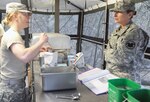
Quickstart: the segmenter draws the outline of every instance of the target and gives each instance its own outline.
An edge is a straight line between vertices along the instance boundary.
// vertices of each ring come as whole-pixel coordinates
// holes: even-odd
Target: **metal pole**
[[[59,0],[55,0],[55,33],[59,33]]]
[[[0,13],[0,24],[2,20],[2,13]]]
[[[108,0],[106,0],[106,4],[105,13],[105,38],[104,39],[106,45],[108,42],[108,36],[109,22],[109,13],[108,4]],[[106,46],[105,47],[106,49]]]
[[[83,28],[84,16],[84,12],[82,10],[79,14],[78,23],[78,32],[76,33],[78,33],[77,37],[78,35],[77,44],[77,48],[76,53],[83,51],[82,50],[81,44],[82,42],[82,38],[81,40],[83,33]]]
[[[108,0],[106,0],[105,14],[105,32],[104,41],[103,50],[106,48],[106,44],[108,43],[108,36],[109,22],[109,13],[108,4]],[[106,68],[105,55],[103,53],[103,69],[107,69]],[[103,52],[104,52],[105,51],[103,51]]]

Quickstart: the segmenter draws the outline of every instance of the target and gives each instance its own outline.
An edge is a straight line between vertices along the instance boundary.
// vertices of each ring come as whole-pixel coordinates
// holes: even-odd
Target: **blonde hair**
[[[2,22],[5,26],[6,25],[10,26],[10,24],[12,20],[13,15],[14,15],[18,12],[14,12],[6,14],[5,18],[2,20]]]

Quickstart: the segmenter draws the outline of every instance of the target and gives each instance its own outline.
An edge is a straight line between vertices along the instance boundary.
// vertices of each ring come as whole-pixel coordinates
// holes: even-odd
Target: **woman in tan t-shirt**
[[[44,44],[45,43],[48,41],[48,37],[46,34],[42,33],[39,39],[35,44],[28,48],[25,48],[23,39],[22,39],[20,34],[18,33],[25,28],[29,27],[29,19],[32,13],[28,10],[27,11],[26,5],[20,3],[12,2],[13,3],[8,3],[6,6],[6,16],[4,20],[2,22],[10,27],[3,35],[3,36],[1,40],[1,59],[0,78],[1,79],[0,86],[0,95],[1,99],[0,100],[3,102],[29,102],[29,100],[26,100],[27,98],[25,94],[26,94],[25,87],[26,67],[25,68],[26,63],[30,62],[32,60],[39,54],[40,50]]]

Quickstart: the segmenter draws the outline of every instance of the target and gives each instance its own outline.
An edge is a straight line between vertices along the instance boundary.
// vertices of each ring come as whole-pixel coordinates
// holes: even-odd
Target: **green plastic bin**
[[[127,98],[128,102],[150,102],[150,89],[139,89],[137,90],[128,91],[127,93]]]
[[[130,90],[137,89],[139,89],[141,86],[133,81],[126,78],[120,78],[116,79],[112,79],[108,80],[108,102],[121,102],[125,100],[125,96],[123,95],[127,95],[125,93]]]

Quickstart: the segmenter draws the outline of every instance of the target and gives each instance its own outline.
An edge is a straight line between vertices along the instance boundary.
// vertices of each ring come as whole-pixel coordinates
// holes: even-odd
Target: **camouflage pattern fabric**
[[[135,2],[134,4],[133,0],[116,0],[116,1],[115,5],[113,9],[110,10],[114,12],[120,11],[121,12],[126,12],[128,10],[135,11]]]
[[[140,69],[143,68],[143,62],[142,64],[145,50],[148,43],[149,39],[148,35],[140,28],[131,21],[126,27],[121,29],[120,27],[112,33],[111,37],[109,39],[107,47],[105,50],[105,54],[106,68],[107,69],[112,73],[120,77],[123,77],[131,79],[139,83],[140,83],[141,80],[140,75]]]
[[[0,89],[1,87],[0,94],[0,102],[30,102],[28,99],[28,101],[25,99],[27,99],[25,86],[25,82],[19,82],[21,81],[17,82],[16,81],[13,83],[11,83],[4,81],[1,79],[0,84]]]

